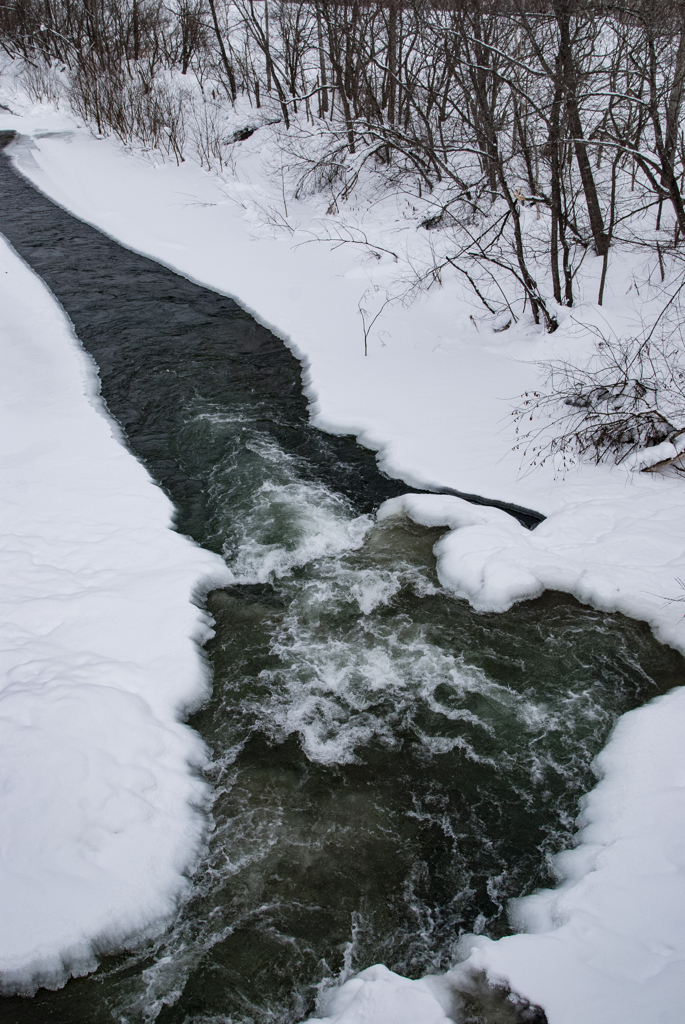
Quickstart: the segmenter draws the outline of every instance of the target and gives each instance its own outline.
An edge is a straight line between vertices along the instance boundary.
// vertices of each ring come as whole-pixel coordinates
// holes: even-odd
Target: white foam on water
[[[356,750],[374,740],[394,747],[399,722],[420,706],[430,709],[444,721],[466,723],[492,736],[495,727],[464,706],[451,706],[435,694],[443,686],[460,702],[470,694],[484,695],[503,714],[515,716],[524,732],[538,733],[562,728],[567,720],[560,707],[551,712],[544,704],[489,679],[485,673],[430,639],[425,627],[400,614],[387,619],[373,615],[406,587],[418,597],[441,593],[424,569],[404,562],[398,551],[394,567],[361,565],[352,552],[358,551],[364,539],[373,541],[374,532],[365,520],[362,533],[346,505],[325,499],[299,521],[318,529],[325,523],[329,540],[310,534],[293,548],[299,552],[306,548],[317,552],[315,572],[285,588],[287,611],[273,638],[271,650],[279,659],[279,667],[261,673],[271,696],[259,715],[267,732],[280,739],[297,732],[309,759],[323,763],[349,763],[357,758]],[[461,747],[474,761],[483,758],[464,737],[430,735],[417,731],[429,753],[435,754]],[[297,512],[311,491],[308,485],[300,489],[287,490]],[[250,579],[264,580],[272,561],[268,556]],[[345,628],[335,623],[337,615],[344,615]],[[331,547],[339,549],[334,556],[329,553]]]
[[[347,500],[320,483],[303,478],[306,465],[303,460],[286,452],[271,435],[255,427],[254,422],[262,415],[272,419],[271,413],[256,403],[227,412],[223,410],[189,409],[185,432],[193,435],[196,449],[205,437],[209,445],[218,438],[223,442],[221,458],[212,470],[209,491],[211,498],[210,515],[213,519],[217,537],[223,538],[222,550],[238,584],[265,583],[289,574],[295,569],[314,561],[360,547],[373,522],[370,516],[356,516]]]
[[[264,483],[255,494],[252,507],[239,523],[241,536],[237,543],[237,552],[227,559],[238,583],[262,583],[288,574],[296,567],[361,546],[372,522],[369,516],[348,517],[340,514],[348,508],[343,500],[323,486],[299,481],[285,484]]]

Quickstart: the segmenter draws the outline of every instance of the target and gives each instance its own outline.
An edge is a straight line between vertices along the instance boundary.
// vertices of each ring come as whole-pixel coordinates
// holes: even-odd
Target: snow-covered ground
[[[206,615],[191,601],[194,591],[229,575],[222,561],[171,530],[171,503],[117,439],[117,430],[98,405],[96,372],[48,290],[0,238],[0,305],[2,311],[0,552],[1,647],[0,744],[2,751],[0,881],[0,987],[29,993],[41,983],[53,987],[96,967],[96,954],[135,936],[164,928],[181,897],[201,843],[207,794],[195,771],[206,757],[200,739],[178,716],[206,695],[207,677],[198,644],[207,634]]]
[[[365,203],[355,196],[338,215],[327,215],[317,198],[293,203],[263,172],[275,145],[266,128],[236,147],[234,167],[221,178],[188,161],[179,166],[145,154],[132,154],[112,140],[97,139],[65,115],[6,96],[17,117],[0,110],[0,127],[22,134],[11,153],[19,169],[52,199],[121,242],[238,301],[281,336],[301,359],[314,423],[330,431],[352,433],[377,452],[383,469],[415,486],[451,488],[536,509],[548,518],[532,533],[503,512],[436,495],[399,499],[382,510],[450,529],[436,548],[443,584],[481,609],[503,609],[546,588],[562,589],[595,606],[649,621],[658,637],[685,652],[685,626],[678,579],[685,574],[685,489],[677,478],[588,464],[556,476],[552,463],[528,471],[514,449],[511,403],[536,381],[535,359],[588,352],[594,339],[586,324],[605,323],[621,332],[640,315],[638,292],[629,290],[631,266],[611,266],[607,305],[579,304],[551,337],[524,321],[499,334],[478,321],[473,303],[453,278],[408,306],[384,301],[398,291],[415,241],[419,216],[403,196]],[[474,937],[470,963],[544,1007],[552,1024],[677,1024],[685,1010],[685,691],[677,691],[623,717],[601,758],[602,781],[586,799],[578,848],[559,857],[560,888],[522,901],[516,912],[523,933],[496,942]],[[177,583],[174,592],[161,574],[145,581],[152,596],[165,589],[165,629],[155,634],[154,664],[175,664],[176,705],[200,677],[189,639],[197,612],[187,605],[192,582],[215,562],[165,530],[169,510],[140,467],[107,437],[109,459],[117,455],[156,508],[148,516],[160,544],[177,545],[163,565]],[[337,991],[328,1011],[336,1024],[444,1021],[439,985],[397,979],[388,972],[373,968]],[[160,768],[158,785],[180,803],[189,797],[183,747],[168,778]],[[102,903],[102,931],[112,936],[136,922],[121,915],[121,900],[116,915]],[[18,336],[35,338],[37,327],[12,290]],[[192,747],[190,735],[173,721],[173,701],[165,694],[163,727]],[[135,531],[127,509],[117,504],[116,525],[129,544]],[[313,238],[363,235],[379,248],[317,241]],[[589,260],[584,274],[588,295],[599,277],[599,261]],[[150,665],[150,647],[125,655],[131,665]],[[53,484],[32,470],[32,494]],[[27,584],[43,594],[49,587],[38,573]],[[363,326],[377,314],[365,355]],[[143,902],[139,919],[164,916]],[[67,948],[54,931],[45,948]],[[162,607],[151,595],[148,613],[153,620]],[[79,619],[79,630],[99,629],[92,619]],[[38,283],[14,265],[48,304]],[[84,917],[82,934],[101,934]],[[52,331],[65,331],[53,309]],[[83,415],[97,416],[83,398]],[[147,850],[152,829],[139,839]],[[72,455],[69,472],[82,472]]]

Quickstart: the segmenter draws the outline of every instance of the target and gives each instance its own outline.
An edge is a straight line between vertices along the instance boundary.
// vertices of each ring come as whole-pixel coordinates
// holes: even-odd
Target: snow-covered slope
[[[48,290],[0,239],[1,370],[0,375],[0,637],[0,748],[3,752],[0,791],[0,985],[4,991],[30,992],[40,984],[52,987],[95,967],[95,954],[164,925],[185,889],[185,873],[192,866],[202,842],[204,787],[190,767],[202,763],[205,751],[197,735],[178,720],[183,710],[201,699],[208,683],[197,642],[207,633],[206,616],[191,602],[194,590],[228,574],[223,562],[171,530],[171,504],[117,438],[115,429],[98,402],[96,373]]]
[[[445,486],[537,509],[549,518],[531,534],[503,513],[466,505],[458,499],[430,496],[384,509],[450,528],[437,549],[442,582],[480,608],[500,609],[549,587],[569,591],[585,602],[648,620],[661,639],[685,651],[685,630],[678,579],[685,574],[685,491],[680,481],[617,468],[586,466],[557,478],[550,464],[522,474],[509,423],[510,402],[535,381],[534,359],[587,350],[594,339],[582,326],[600,316],[592,304],[579,305],[552,338],[523,323],[500,335],[473,325],[472,308],[454,283],[419,299],[413,306],[387,305],[369,335],[369,356],[365,358],[361,308],[374,316],[403,269],[379,249],[379,259],[360,259],[358,248],[310,241],[331,229],[313,203],[291,204],[288,229],[275,227],[279,193],[260,172],[269,149],[269,135],[259,132],[238,152],[235,175],[223,181],[188,162],[178,167],[126,152],[111,140],[97,140],[63,116],[38,108],[19,117],[1,116],[0,126],[24,133],[13,154],[21,170],[54,200],[124,243],[219,291],[231,294],[285,339],[306,365],[305,382],[316,424],[335,431],[352,432],[377,451],[384,469],[414,485]],[[472,963],[544,1006],[551,1024],[676,1024],[685,1005],[685,867],[681,853],[685,822],[685,691],[678,691],[624,717],[600,760],[606,777],[587,799],[578,849],[560,858],[561,889],[526,900],[516,911],[530,933],[492,942],[475,939]],[[421,983],[410,999],[412,984],[372,970],[342,988],[327,1011],[338,1024],[397,1022],[397,1006],[414,1007],[412,1020],[442,1020],[445,1012],[434,987]],[[367,210],[349,209],[345,215],[386,248],[400,253],[414,231],[390,200]],[[620,326],[637,314],[626,298],[626,277],[612,276],[602,317]],[[588,282],[599,270],[589,262]]]

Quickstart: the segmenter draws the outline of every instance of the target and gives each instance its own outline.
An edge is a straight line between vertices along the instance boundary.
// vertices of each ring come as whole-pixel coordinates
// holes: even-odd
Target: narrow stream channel
[[[318,993],[341,978],[379,961],[411,978],[450,968],[460,933],[474,930],[496,937],[507,933],[506,901],[550,883],[549,857],[571,842],[579,797],[595,784],[591,765],[619,715],[681,682],[684,659],[656,642],[645,625],[589,609],[563,595],[549,594],[499,615],[478,614],[441,591],[431,550],[440,532],[400,521],[376,525],[372,514],[382,500],[408,489],[378,472],[373,455],[350,439],[325,435],[308,424],[298,364],[282,343],[233,303],[120,246],[58,208],[15,173],[5,156],[0,161],[0,230],[56,295],[100,369],[103,395],[131,447],[176,504],[178,529],[227,558],[237,585],[208,595],[217,633],[207,648],[214,676],[213,698],[190,719],[214,752],[207,776],[214,789],[213,831],[191,895],[167,936],[150,946],[104,960],[98,973],[32,999],[2,999],[0,1020],[20,1024],[293,1024],[314,1011]],[[473,1006],[470,1022],[514,1021],[513,1010]]]

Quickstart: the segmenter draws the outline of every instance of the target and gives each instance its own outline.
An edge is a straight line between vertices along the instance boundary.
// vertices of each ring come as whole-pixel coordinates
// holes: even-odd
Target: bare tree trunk
[[[550,255],[554,297],[558,303],[562,303],[561,282],[559,268],[559,243],[561,240],[564,256],[565,296],[565,304],[571,306],[573,302],[572,279],[568,270],[568,248],[565,237],[564,214],[562,203],[562,185],[563,161],[561,157],[561,127],[560,122],[563,94],[559,61],[556,70],[556,86],[553,99],[550,120],[549,140],[550,158],[550,194],[551,216]]]
[[[319,59],[320,77],[320,82],[321,88],[319,101],[321,116],[324,116],[328,112],[329,108],[327,82],[327,74],[324,45],[323,44],[323,29],[321,19],[321,14],[318,2],[316,6],[317,38]]]
[[[673,77],[667,105],[665,136],[662,130],[657,95],[657,82],[662,69],[659,68],[654,48],[654,40],[650,38],[650,109],[656,146],[661,166],[661,185],[669,195],[681,234],[685,232],[685,208],[675,172],[674,163],[685,81],[685,1],[681,0],[678,4],[679,18],[679,42],[674,64]]]
[[[520,214],[517,203],[508,186],[501,157],[497,161],[496,167],[501,191],[508,204],[514,227],[515,249],[522,282],[527,296],[530,302],[535,322],[539,324],[541,315],[548,333],[554,332],[558,327],[558,322],[555,316],[549,311],[536,282],[532,276],[527,265],[520,220]]]
[[[235,102],[237,95],[236,83],[234,73],[226,52],[223,39],[218,20],[216,11],[215,0],[209,0],[209,4],[213,22],[215,33],[219,47],[223,65],[226,73],[230,88],[232,101]]]
[[[133,0],[132,7],[132,21],[133,31],[134,51],[133,55],[136,62],[138,61],[139,57],[140,44],[139,37],[139,21],[138,0]]]
[[[571,44],[570,27],[571,12],[575,5],[575,0],[555,0],[555,13],[560,35],[560,45],[559,56],[563,76],[569,125],[574,141],[574,147],[590,222],[596,254],[603,256],[608,249],[609,241],[605,230],[595,182],[584,136],[578,103],[578,90],[577,71]]]
[[[397,5],[396,0],[390,0],[389,8],[387,49],[388,53],[388,102],[387,113],[389,124],[394,125],[396,116],[396,92],[397,70]]]
[[[265,30],[264,28],[265,40],[266,68],[266,86],[267,92],[270,92],[272,87],[272,65],[270,55],[270,36],[269,13],[268,0],[264,0],[265,18]]]

